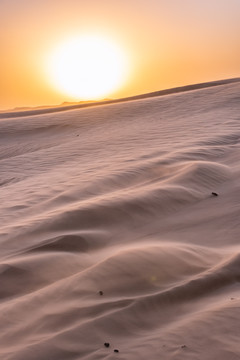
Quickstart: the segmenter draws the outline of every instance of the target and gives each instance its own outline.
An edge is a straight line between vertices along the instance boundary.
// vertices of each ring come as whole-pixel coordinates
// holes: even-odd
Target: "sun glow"
[[[61,44],[52,52],[48,61],[48,72],[52,82],[57,89],[66,94],[73,97],[85,100],[92,99],[99,99],[110,94],[125,83],[127,76],[127,63],[125,53],[116,44],[105,38],[93,35],[86,35],[69,39]]]

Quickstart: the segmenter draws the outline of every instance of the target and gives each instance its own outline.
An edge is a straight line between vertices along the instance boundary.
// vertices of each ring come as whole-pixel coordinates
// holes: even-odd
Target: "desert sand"
[[[84,108],[38,114],[29,112],[28,116],[1,114],[0,129],[0,249],[0,360],[91,360],[110,359],[133,360],[197,360],[240,360],[240,309],[240,181],[240,82],[235,81],[171,94]]]

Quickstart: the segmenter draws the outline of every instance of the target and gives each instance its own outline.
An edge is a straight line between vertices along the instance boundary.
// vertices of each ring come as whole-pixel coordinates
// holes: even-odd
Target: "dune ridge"
[[[162,96],[154,96],[141,99],[55,113],[29,114],[20,118],[7,117],[0,122],[0,193],[1,199],[0,220],[0,331],[0,359],[5,360],[78,360],[116,359],[141,360],[149,359],[223,360],[240,358],[239,342],[240,260],[239,233],[240,194],[239,175],[240,119],[239,80]]]
[[[219,80],[215,81],[189,85],[167,89],[133,96],[116,99],[110,99],[99,101],[88,101],[76,103],[68,105],[64,103],[58,106],[54,106],[48,107],[46,106],[27,109],[22,108],[18,109],[14,109],[10,111],[6,111],[0,112],[0,118],[8,118],[25,116],[29,116],[42,114],[69,110],[94,106],[99,106],[109,104],[114,104],[120,102],[137,100],[151,97],[168,95],[170,94],[188,91],[198,90],[204,88],[234,83],[240,81],[240,78],[233,78],[231,79]]]

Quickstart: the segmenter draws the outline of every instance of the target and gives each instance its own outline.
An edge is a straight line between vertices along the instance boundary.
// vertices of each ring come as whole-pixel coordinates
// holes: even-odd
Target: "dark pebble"
[[[103,296],[101,295],[103,295],[103,291],[99,291],[99,295]]]
[[[214,196],[218,196],[218,193],[214,192],[212,192],[213,197]]]
[[[114,349],[115,354],[116,353],[119,353],[119,350],[118,349]]]
[[[186,345],[182,345],[181,348],[186,348],[187,346]]]
[[[79,136],[78,134],[77,137]]]
[[[104,346],[108,348],[110,347],[110,344],[108,343],[104,343]]]

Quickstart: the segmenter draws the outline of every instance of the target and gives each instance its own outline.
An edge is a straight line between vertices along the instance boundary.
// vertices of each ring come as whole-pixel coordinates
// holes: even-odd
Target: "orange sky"
[[[63,39],[83,33],[96,33],[109,37],[121,46],[125,51],[131,64],[129,77],[123,85],[108,97],[114,98],[128,96],[186,84],[215,80],[240,76],[240,23],[239,19],[240,9],[240,0],[100,0],[0,0],[0,37],[1,55],[0,78],[0,109],[7,109],[22,106],[31,106],[56,104],[73,99],[55,88],[50,82],[46,75],[44,64],[47,54]]]

